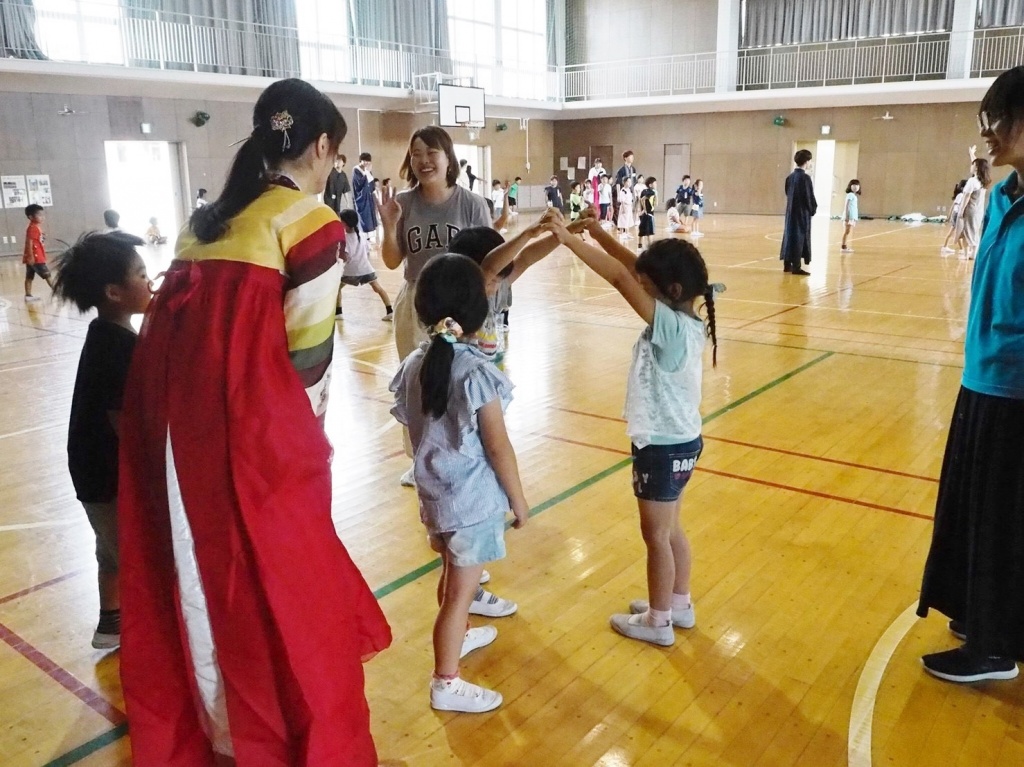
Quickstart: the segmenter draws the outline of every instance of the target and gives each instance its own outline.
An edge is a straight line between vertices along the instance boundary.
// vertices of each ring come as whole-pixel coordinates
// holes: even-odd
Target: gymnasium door
[[[182,194],[181,164],[178,144],[156,141],[105,141],[105,150],[110,206],[120,214],[120,225],[125,231],[141,236],[147,231],[151,217],[157,219],[161,233],[168,237],[172,245],[182,221],[185,206]],[[89,228],[100,228],[100,222],[90,222]]]
[[[849,181],[857,177],[858,173],[859,141],[837,141],[835,147],[835,155],[833,167],[833,185],[831,201],[831,216],[842,216],[844,211],[846,188]]]
[[[690,172],[690,144],[664,144],[664,174],[659,181],[660,199],[664,201],[675,195],[676,188],[680,185],[682,177]]]

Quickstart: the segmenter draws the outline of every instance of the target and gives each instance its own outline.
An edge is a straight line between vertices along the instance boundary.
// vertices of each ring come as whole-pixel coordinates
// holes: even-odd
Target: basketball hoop
[[[472,142],[477,140],[479,137],[481,132],[486,125],[482,122],[477,122],[466,121],[457,123],[460,127],[467,131],[468,140]]]

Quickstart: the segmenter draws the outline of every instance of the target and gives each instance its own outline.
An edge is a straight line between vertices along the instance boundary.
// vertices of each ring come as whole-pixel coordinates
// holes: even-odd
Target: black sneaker
[[[966,634],[966,626],[962,621],[954,620],[949,620],[948,627],[951,634],[962,641],[966,641],[967,637]]]
[[[934,676],[944,680],[959,683],[968,683],[989,680],[1007,680],[1015,678],[1020,673],[1013,658],[991,657],[981,657],[973,655],[962,647],[953,650],[922,656],[922,662],[926,671]]]
[[[343,313],[341,308],[340,307],[336,309],[336,311],[335,315],[336,319],[342,319],[343,317]]]
[[[811,273],[801,268],[799,268],[792,270],[791,274],[802,276],[809,276]]]

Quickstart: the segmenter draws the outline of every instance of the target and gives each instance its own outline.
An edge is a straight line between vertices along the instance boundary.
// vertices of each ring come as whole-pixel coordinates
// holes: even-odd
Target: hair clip
[[[452,317],[446,317],[431,328],[430,335],[433,337],[440,337],[446,342],[450,344],[456,343],[463,336],[463,330],[459,324]]]
[[[282,151],[286,150],[291,147],[288,131],[294,124],[294,120],[287,110],[276,113],[270,118],[270,126],[272,131],[283,131],[283,138]]]
[[[724,283],[711,283],[709,286],[710,292],[716,294],[720,294],[725,292],[727,288]]]

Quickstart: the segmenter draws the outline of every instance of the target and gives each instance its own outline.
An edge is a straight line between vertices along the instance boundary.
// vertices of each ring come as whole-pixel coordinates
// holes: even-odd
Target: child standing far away
[[[842,253],[852,253],[853,249],[848,244],[848,240],[859,219],[858,198],[861,192],[859,180],[854,179],[849,182],[846,191],[846,195],[843,218],[844,226],[844,230],[841,247]]]
[[[562,194],[559,188],[558,176],[552,176],[549,182],[549,185],[545,187],[545,192],[548,208],[554,208],[560,211],[563,209],[564,205]]]
[[[493,710],[502,704],[501,694],[460,679],[459,658],[494,641],[498,631],[492,626],[466,629],[484,564],[505,558],[505,516],[511,507],[515,529],[526,525],[529,510],[502,412],[511,400],[512,384],[472,342],[490,312],[482,272],[470,258],[446,253],[431,260],[420,273],[414,301],[419,321],[428,328],[429,341],[407,357],[390,385],[396,403],[391,413],[408,428],[413,445],[415,474],[421,516],[432,548],[442,556],[442,570],[438,586],[439,612],[433,628],[434,671],[429,686],[431,707],[437,710],[477,713]],[[495,617],[512,614],[518,605],[492,596]]]
[[[511,216],[518,216],[518,200],[521,177],[516,177],[508,190],[508,202],[509,212]]]
[[[494,221],[494,228],[502,232],[506,231],[505,226],[509,216],[509,212],[505,204],[505,189],[503,188],[500,180],[496,179],[492,181],[492,187],[490,195],[490,199],[493,207],[492,214]]]
[[[91,642],[95,649],[113,649],[120,645],[120,600],[118,584],[119,561],[117,531],[118,458],[122,397],[137,336],[130,323],[132,315],[144,313],[151,299],[151,284],[144,264],[134,247],[145,244],[142,239],[125,233],[86,234],[60,258],[53,291],[62,300],[73,304],[83,313],[96,307],[98,315],[89,326],[81,355],[73,394],[68,437],[68,465],[74,487],[96,537],[96,555],[98,563],[99,621]]]
[[[208,202],[206,199],[207,189],[203,188],[199,188],[197,192],[197,197],[195,201],[194,208],[197,209],[206,205]]]
[[[600,175],[600,182],[598,192],[598,202],[599,206],[600,220],[605,221],[610,221],[613,190],[610,178],[607,174]]]
[[[388,294],[380,284],[369,260],[369,241],[360,230],[358,213],[352,209],[345,209],[338,215],[346,230],[343,261],[345,265],[338,292],[336,311],[336,319],[343,319],[341,292],[345,285],[358,286],[368,284],[381,299],[385,305],[386,313],[382,321],[391,322],[393,318],[393,309]]]
[[[29,222],[25,236],[25,243],[23,255],[23,263],[25,267],[25,302],[35,302],[40,299],[32,295],[32,284],[37,274],[45,280],[52,290],[54,284],[46,262],[46,256],[44,244],[45,236],[42,230],[42,225],[45,218],[45,212],[43,207],[37,204],[31,204],[25,208],[25,214]]]
[[[690,213],[692,218],[691,233],[691,237],[701,237],[705,234],[699,230],[700,222],[704,215],[704,202],[703,183],[702,179],[697,179],[693,184],[690,194]]]
[[[703,258],[690,242],[675,238],[657,241],[638,258],[589,217],[583,221],[604,252],[571,236],[565,229],[556,229],[560,240],[600,276],[616,288],[647,325],[633,349],[633,361],[628,375],[625,413],[633,454],[633,491],[638,500],[641,529],[647,550],[648,600],[636,600],[628,606],[632,615],[616,614],[609,619],[613,629],[624,636],[664,646],[674,644],[673,625],[688,629],[696,625],[690,593],[691,549],[679,520],[681,494],[702,451],[700,404],[705,337],[709,334],[716,351],[714,294]],[[697,313],[702,303],[707,311],[707,326]]]
[[[583,209],[583,198],[581,192],[581,184],[577,181],[573,181],[570,187],[569,206],[569,215],[570,221],[576,221],[580,216]]]
[[[654,223],[654,214],[657,201],[657,182],[655,177],[647,177],[644,184],[645,188],[640,193],[639,197],[640,213],[638,235],[638,251],[644,246],[644,238],[647,238],[646,246],[650,247],[655,228]]]

